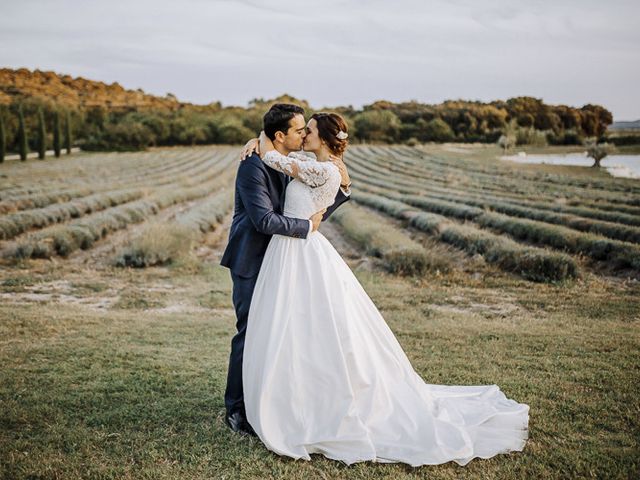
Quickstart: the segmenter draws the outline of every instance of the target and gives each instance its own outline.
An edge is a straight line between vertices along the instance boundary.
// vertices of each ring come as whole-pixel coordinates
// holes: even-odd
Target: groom
[[[350,198],[342,189],[338,191],[334,204],[324,212],[318,212],[309,219],[292,218],[283,216],[285,190],[290,178],[264,164],[256,152],[240,163],[236,176],[234,213],[227,246],[220,264],[230,269],[233,286],[232,298],[237,318],[236,326],[237,332],[232,339],[225,398],[226,415],[225,422],[235,432],[246,434],[255,434],[246,419],[243,396],[242,367],[244,342],[250,303],[262,261],[272,235],[277,234],[304,239],[340,205]],[[276,104],[263,116],[263,130],[281,154],[287,155],[293,151],[301,150],[306,133],[304,110],[299,106],[288,104]]]

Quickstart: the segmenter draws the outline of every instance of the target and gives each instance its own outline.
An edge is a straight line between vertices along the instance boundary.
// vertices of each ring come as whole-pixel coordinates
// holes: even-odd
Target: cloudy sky
[[[380,99],[439,103],[447,99],[493,100],[522,95],[536,96],[548,103],[578,106],[597,102],[612,111],[616,121],[640,119],[640,27],[640,0],[399,0],[243,0],[124,0],[0,0],[0,66],[39,68],[141,89],[154,94],[174,93],[180,100],[203,103],[219,100],[225,105],[244,105],[255,97],[272,98],[284,92],[309,101],[315,108],[349,104],[358,107]]]

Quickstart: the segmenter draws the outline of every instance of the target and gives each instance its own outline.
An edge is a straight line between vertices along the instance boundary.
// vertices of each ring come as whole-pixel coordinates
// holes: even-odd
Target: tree
[[[27,161],[28,147],[27,135],[24,116],[22,106],[20,104],[18,114],[19,118],[18,137],[18,147],[21,161]]]
[[[519,123],[517,119],[513,118],[507,125],[503,130],[503,133],[498,140],[498,145],[503,148],[504,154],[510,148],[516,145],[517,138],[516,134],[518,127],[517,127]]]
[[[3,163],[5,158],[6,144],[6,136],[5,132],[4,119],[2,114],[0,112],[0,163]]]
[[[565,105],[557,105],[559,106],[552,107],[554,111],[560,119],[564,130],[570,130],[572,129],[576,131],[581,127],[581,117],[579,112],[575,109]]]
[[[83,145],[83,149],[95,151],[127,151],[144,150],[153,142],[153,134],[148,128],[140,123],[130,121],[122,123],[107,123],[98,136],[90,137]]]
[[[451,141],[454,137],[454,133],[449,124],[440,118],[434,118],[427,123],[424,129],[424,139],[439,142],[444,142]]]
[[[59,113],[56,109],[54,116],[54,123],[53,138],[53,142],[54,152],[56,157],[60,157],[61,153],[61,133]]]
[[[387,142],[394,142],[401,126],[399,118],[394,113],[389,110],[371,109],[373,110],[367,110],[357,115],[354,120],[355,126],[358,132],[359,137],[365,140],[373,140]]]
[[[72,139],[71,126],[70,114],[68,110],[66,111],[65,128],[65,148],[68,154],[72,153],[71,152]]]
[[[612,114],[608,110],[601,106],[597,105],[587,104],[580,109],[583,122],[583,129],[588,136],[595,136],[598,140],[603,136],[606,131],[608,126],[613,122]]]
[[[544,104],[542,100],[537,98],[525,96],[509,98],[506,102],[506,108],[511,118],[518,118],[518,122],[520,126],[531,126],[531,124],[525,124],[519,122],[524,121],[527,123],[535,120],[535,117],[538,112],[544,109]]]
[[[216,125],[217,131],[217,139],[219,143],[228,144],[242,144],[247,141],[247,139],[254,137],[256,133],[243,125],[240,120],[231,117],[222,120],[219,124]]]
[[[46,131],[44,118],[44,114],[41,107],[38,110],[38,135],[37,139],[38,151],[38,157],[41,161],[45,158],[46,148]]]
[[[587,156],[594,159],[594,163],[591,167],[597,168],[601,168],[601,162],[606,156],[614,151],[614,146],[607,143],[598,144],[596,138],[590,138],[584,143],[587,148]]]
[[[131,118],[145,126],[152,134],[151,145],[163,145],[167,144],[171,132],[168,118],[159,113],[147,112],[137,112],[129,116]]]
[[[502,134],[504,135],[501,135],[498,141],[498,145],[502,148],[503,148],[503,153],[506,153],[506,151],[515,145],[515,137],[511,136],[509,136]]]
[[[109,118],[108,112],[105,107],[101,106],[93,106],[87,110],[85,118],[87,123],[93,127],[98,130],[103,130],[108,122]]]

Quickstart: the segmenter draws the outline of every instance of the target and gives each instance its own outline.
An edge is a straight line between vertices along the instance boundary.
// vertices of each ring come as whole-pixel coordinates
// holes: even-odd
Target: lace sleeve
[[[288,156],[294,158],[300,161],[312,161],[315,159],[303,153],[297,152],[291,152]]]
[[[312,187],[318,187],[323,185],[334,175],[338,168],[330,162],[319,162],[312,160],[307,157],[304,161],[292,156],[285,156],[275,150],[271,150],[264,155],[263,162],[272,168],[295,178]]]

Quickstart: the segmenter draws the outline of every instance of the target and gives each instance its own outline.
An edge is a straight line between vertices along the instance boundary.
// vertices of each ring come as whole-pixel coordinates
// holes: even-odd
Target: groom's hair
[[[277,131],[281,131],[286,135],[290,126],[289,122],[295,115],[300,114],[304,115],[304,109],[299,106],[291,104],[278,103],[273,105],[263,117],[263,129],[268,138],[275,141],[275,134]]]

